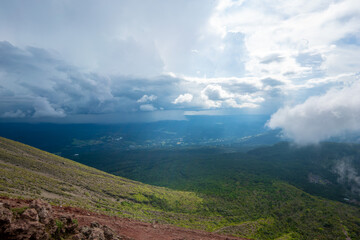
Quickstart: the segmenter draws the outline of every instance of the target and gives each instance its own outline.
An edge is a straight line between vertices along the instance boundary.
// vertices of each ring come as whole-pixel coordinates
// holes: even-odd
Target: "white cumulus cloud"
[[[176,104],[187,103],[191,102],[193,98],[193,95],[189,93],[184,93],[186,94],[180,94],[172,103]]]
[[[268,123],[269,128],[281,128],[285,136],[291,138],[296,142],[300,144],[305,144],[316,143],[329,138],[339,136],[348,132],[360,130],[360,86],[359,82],[341,89],[333,89],[321,96],[310,97],[303,103],[292,107],[288,106],[280,109],[274,114],[271,117]]]
[[[258,107],[260,103],[264,101],[264,98],[260,97],[255,94],[240,94],[236,93],[223,89],[223,87],[219,85],[212,85],[210,84],[204,88],[201,92],[201,96],[204,101],[204,104],[209,108],[222,108],[220,107],[227,108],[254,108]]]
[[[142,103],[149,102],[153,101],[157,99],[157,96],[156,95],[152,95],[148,96],[149,95],[143,95],[139,100],[138,98],[137,102]]]

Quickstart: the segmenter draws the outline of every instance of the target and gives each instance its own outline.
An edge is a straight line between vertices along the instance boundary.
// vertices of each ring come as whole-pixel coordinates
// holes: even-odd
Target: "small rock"
[[[108,226],[103,226],[102,229],[104,233],[105,239],[107,240],[111,240],[115,239],[115,235],[116,235],[111,228],[107,227]]]
[[[89,237],[91,233],[91,229],[87,226],[83,226],[80,230],[80,234],[81,232],[85,237]]]
[[[2,239],[32,239],[36,240],[49,239],[48,235],[45,231],[45,226],[39,222],[37,221],[31,221],[27,219],[22,218],[15,222],[7,226],[4,232],[0,232],[0,236],[1,236],[5,237]]]
[[[37,213],[38,213],[39,217],[41,223],[48,224],[53,217],[52,210],[52,208],[50,204],[39,199],[35,200],[34,200],[30,203],[30,207],[36,209]]]
[[[76,233],[76,230],[78,226],[77,224],[72,222],[72,223],[66,225],[65,230],[66,228],[66,232],[71,233],[71,234]]]
[[[5,202],[6,203],[1,203],[4,205],[2,206],[8,209],[12,208],[11,207],[10,204]]]
[[[88,226],[79,227],[77,221],[75,221],[75,215],[63,214],[57,214],[58,219],[54,219],[51,205],[41,200],[34,200],[29,204],[29,208],[24,211],[20,216],[15,218],[13,213],[10,209],[6,207],[5,203],[0,203],[0,240],[5,239],[29,239],[38,240],[59,239],[63,238],[77,240],[128,240],[130,239],[124,236],[120,236],[109,227],[101,225],[97,222],[93,222]]]
[[[100,226],[101,225],[97,222],[93,222],[90,224],[91,228],[99,228]]]
[[[28,208],[30,209],[26,209],[21,215],[21,218],[25,220],[34,221],[38,222],[39,221],[39,217],[37,211],[33,208]]]
[[[0,205],[0,225],[11,224],[12,216],[13,216],[12,211],[7,208],[4,207],[4,204]]]
[[[88,239],[91,240],[105,240],[104,231],[101,229],[96,227],[92,229],[91,232],[91,233]]]
[[[60,221],[61,221],[65,224],[71,224],[72,223],[72,219],[71,216],[67,215],[63,216],[60,217]]]
[[[76,234],[72,236],[72,240],[81,240],[85,239],[83,234],[79,233],[77,234]]]

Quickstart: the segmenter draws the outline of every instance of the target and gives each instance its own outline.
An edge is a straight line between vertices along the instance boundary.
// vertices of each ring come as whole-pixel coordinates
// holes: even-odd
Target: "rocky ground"
[[[146,223],[134,220],[105,215],[88,211],[83,209],[69,207],[53,206],[39,199],[35,200],[23,200],[0,197],[0,239],[42,239],[80,239],[99,240],[122,239],[126,240],[135,239],[177,240],[194,239],[199,239],[206,240],[210,239],[219,240],[235,240],[240,238],[220,235],[203,231],[182,228],[154,223]]]

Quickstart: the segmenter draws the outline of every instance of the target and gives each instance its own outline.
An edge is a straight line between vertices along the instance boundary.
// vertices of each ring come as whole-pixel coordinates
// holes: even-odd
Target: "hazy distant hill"
[[[216,154],[216,148],[211,152],[206,149],[201,152],[188,151],[186,155],[173,152],[177,159],[169,162],[167,154],[161,156],[155,151],[145,151],[132,155],[133,160],[142,158],[143,164],[130,167],[126,170],[116,169],[117,173],[126,172],[140,179],[156,184],[189,191],[178,191],[148,185],[112,175],[13,141],[0,138],[0,189],[2,195],[43,198],[50,200],[51,202],[78,206],[107,213],[150,221],[156,220],[160,222],[230,234],[257,239],[345,239],[348,235],[352,239],[360,239],[360,211],[358,207],[313,196],[270,174],[259,174],[258,169],[266,170],[267,166],[257,168],[253,163],[260,160],[243,153]],[[151,158],[158,161],[151,162]]]
[[[0,136],[22,142],[50,152],[66,154],[70,152],[86,150],[90,147],[113,149],[141,149],[168,148],[190,146],[206,146],[251,145],[255,146],[279,142],[278,131],[269,131],[264,126],[269,116],[257,115],[243,116],[187,116],[188,120],[178,121],[165,121],[142,123],[104,124],[78,124],[22,123],[6,123],[0,122]],[[54,138],[58,141],[48,141]]]

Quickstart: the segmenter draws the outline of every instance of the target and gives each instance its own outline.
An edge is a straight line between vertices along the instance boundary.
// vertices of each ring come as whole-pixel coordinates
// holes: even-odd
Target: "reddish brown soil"
[[[74,219],[77,219],[79,226],[88,226],[93,222],[97,222],[102,225],[109,227],[117,233],[122,236],[133,239],[139,239],[174,240],[191,240],[195,239],[208,240],[246,240],[243,238],[221,235],[199,230],[194,230],[172,226],[173,225],[156,224],[158,223],[153,224],[125,218],[121,218],[113,216],[109,216],[93,212],[78,208],[70,207],[52,206],[54,217],[59,218],[63,216],[70,216]],[[13,208],[23,207],[28,205],[32,200],[27,200],[11,199],[4,197],[0,197],[0,202],[8,203]]]

